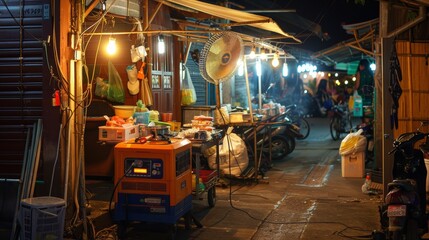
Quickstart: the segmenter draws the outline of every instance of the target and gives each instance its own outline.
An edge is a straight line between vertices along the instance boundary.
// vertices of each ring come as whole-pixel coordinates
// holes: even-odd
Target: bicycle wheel
[[[334,141],[338,140],[340,136],[341,124],[341,119],[335,117],[333,118],[332,119],[330,125],[330,130],[331,136]]]
[[[310,132],[310,126],[307,120],[303,118],[301,118],[299,123],[300,131],[300,133],[304,136],[300,137],[297,137],[297,139],[301,140],[305,139],[309,136]]]
[[[349,113],[347,114],[346,125],[350,128],[346,129],[348,128],[344,129],[348,132],[351,132],[353,130],[352,119],[351,113]]]

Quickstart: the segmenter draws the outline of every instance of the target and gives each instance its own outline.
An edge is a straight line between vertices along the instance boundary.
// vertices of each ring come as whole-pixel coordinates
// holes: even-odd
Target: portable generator
[[[123,142],[117,144],[114,149],[115,169],[114,179],[117,186],[115,193],[115,205],[114,220],[119,221],[140,221],[166,223],[174,224],[180,218],[190,211],[192,206],[192,166],[191,153],[192,145],[190,141],[186,139],[182,140],[172,139],[170,143],[162,142],[131,143]]]

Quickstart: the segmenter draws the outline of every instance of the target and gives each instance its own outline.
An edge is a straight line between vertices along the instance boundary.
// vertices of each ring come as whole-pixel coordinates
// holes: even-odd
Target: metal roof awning
[[[374,19],[366,22],[356,24],[344,25],[343,28],[350,34],[354,36],[354,38],[348,40],[340,43],[324,50],[313,53],[311,57],[314,59],[317,59],[323,62],[327,65],[335,65],[341,63],[347,63],[362,59],[365,56],[371,57],[375,57],[374,46],[374,41],[378,32],[378,19]]]
[[[195,0],[156,0],[161,3],[166,3],[170,6],[178,5],[197,11],[201,12],[224,19],[232,21],[236,23],[253,27],[272,32],[279,34],[287,38],[293,39],[293,40],[301,44],[301,40],[283,31],[274,20],[268,17],[262,16],[233,9],[199,1]]]

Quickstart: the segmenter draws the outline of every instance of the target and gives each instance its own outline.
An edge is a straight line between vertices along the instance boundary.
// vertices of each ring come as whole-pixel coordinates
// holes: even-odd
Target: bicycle
[[[330,126],[330,130],[331,136],[334,141],[338,140],[340,137],[341,133],[349,133],[352,129],[352,119],[351,115],[352,115],[348,108],[348,104],[337,104],[332,107],[329,113],[331,116]]]

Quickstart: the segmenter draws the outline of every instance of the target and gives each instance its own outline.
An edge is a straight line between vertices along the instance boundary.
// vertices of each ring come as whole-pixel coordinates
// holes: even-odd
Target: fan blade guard
[[[201,52],[199,62],[199,69],[204,79],[217,85],[219,83],[229,79],[233,76],[238,66],[238,62],[243,56],[243,43],[240,36],[232,32],[223,32],[212,35],[204,46]]]

